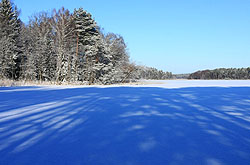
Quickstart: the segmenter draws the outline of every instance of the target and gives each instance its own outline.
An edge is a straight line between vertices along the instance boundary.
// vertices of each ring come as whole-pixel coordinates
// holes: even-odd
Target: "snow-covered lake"
[[[244,80],[229,81],[181,80],[170,80],[168,81],[150,81],[142,82],[147,85],[103,86],[70,86],[6,87],[0,87],[0,165],[41,165],[68,164],[76,165],[80,164],[89,165],[96,164],[113,165],[151,165],[155,164],[186,165],[249,165],[250,159],[250,81]]]

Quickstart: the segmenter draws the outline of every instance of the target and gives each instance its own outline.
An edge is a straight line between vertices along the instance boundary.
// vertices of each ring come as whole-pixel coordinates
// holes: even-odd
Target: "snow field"
[[[130,165],[145,164],[196,164],[213,165],[236,164],[247,165],[250,161],[250,88],[249,81],[203,81],[177,80],[175,81],[155,81],[145,82],[146,85],[106,86],[83,87],[73,86],[7,87],[0,87],[0,164],[22,165],[37,164],[118,164]]]

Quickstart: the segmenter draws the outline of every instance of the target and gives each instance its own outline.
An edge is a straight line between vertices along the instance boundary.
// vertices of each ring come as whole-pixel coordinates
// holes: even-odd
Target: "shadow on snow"
[[[19,88],[0,88],[0,164],[10,165],[47,164],[123,164],[127,165],[140,164],[192,164],[205,164],[214,165],[233,164],[250,164],[250,87],[236,87],[228,88],[210,87],[170,89],[147,87],[85,88],[57,89],[26,87]]]

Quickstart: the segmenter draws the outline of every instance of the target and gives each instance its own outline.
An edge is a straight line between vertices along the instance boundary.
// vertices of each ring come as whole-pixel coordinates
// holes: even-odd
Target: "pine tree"
[[[74,11],[74,16],[77,38],[77,47],[76,54],[78,57],[78,65],[77,67],[80,78],[79,79],[83,81],[87,81],[91,84],[96,83],[101,83],[106,84],[110,82],[109,75],[112,70],[113,66],[111,62],[111,57],[106,49],[104,40],[103,40],[100,32],[98,27],[92,16],[81,8]]]
[[[35,45],[36,41],[34,36],[32,35],[33,33],[33,29],[31,25],[26,26],[24,25],[23,25],[21,33],[22,41],[24,46],[23,49],[24,50],[22,56],[23,56],[21,62],[21,79],[25,80],[26,81],[28,80],[35,81],[37,77],[36,73],[35,58],[34,53]]]
[[[17,79],[19,75],[19,66],[21,50],[20,34],[21,26],[21,22],[19,18],[18,17],[19,14],[16,7],[12,4],[10,0],[3,0],[0,4],[0,39],[1,37],[0,44],[0,49],[1,71],[1,77],[11,78],[13,79]]]

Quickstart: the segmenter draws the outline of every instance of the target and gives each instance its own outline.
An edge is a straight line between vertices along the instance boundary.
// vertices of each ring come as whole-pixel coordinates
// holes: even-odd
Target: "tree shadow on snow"
[[[237,164],[250,164],[250,87],[235,87],[229,88],[209,87],[170,89],[147,87],[132,87],[55,89],[49,88],[22,87],[20,88],[0,88],[0,164],[12,164],[24,165],[33,164],[120,164],[128,165],[147,164],[187,164],[196,165],[206,164],[210,165]]]

